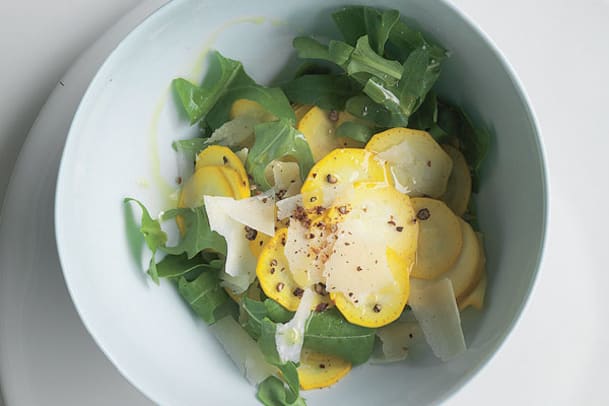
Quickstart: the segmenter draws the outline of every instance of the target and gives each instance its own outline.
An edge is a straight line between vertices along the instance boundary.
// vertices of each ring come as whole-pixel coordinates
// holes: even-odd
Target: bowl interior
[[[199,83],[205,71],[207,50],[217,49],[227,56],[242,61],[248,73],[262,84],[287,74],[286,66],[295,66],[291,43],[294,35],[311,34],[337,38],[329,12],[344,3],[339,0],[316,2],[271,0],[263,2],[236,0],[228,7],[219,7],[213,1],[177,0],[162,8],[131,33],[107,60],[91,84],[74,120],[63,156],[57,190],[56,211],[56,232],[59,252],[68,287],[82,319],[100,347],[128,379],[153,400],[161,404],[197,404],[230,399],[233,403],[253,403],[255,390],[240,375],[202,321],[195,318],[168,281],[155,286],[142,271],[148,257],[141,238],[127,231],[135,215],[122,204],[127,195],[142,200],[155,215],[168,205],[168,196],[176,191],[177,163],[170,142],[196,134],[177,110],[169,85],[174,77],[185,77]],[[508,66],[479,31],[450,6],[442,2],[422,0],[378,1],[382,6],[397,9],[452,52],[438,84],[441,94],[464,107],[476,121],[489,126],[495,136],[483,172],[482,188],[476,199],[487,251],[489,282],[485,311],[468,311],[463,315],[468,353],[448,363],[439,362],[431,355],[388,366],[360,366],[330,390],[304,392],[310,404],[343,403],[347,398],[350,404],[423,404],[439,402],[459,387],[491,357],[514,324],[529,293],[538,266],[545,229],[545,177],[536,127],[525,99]]]

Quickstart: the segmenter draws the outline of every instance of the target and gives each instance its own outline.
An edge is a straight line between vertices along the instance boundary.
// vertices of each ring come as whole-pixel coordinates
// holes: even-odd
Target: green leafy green
[[[346,321],[342,315],[335,309],[330,309],[321,313],[314,313],[310,319],[305,332],[304,343],[304,347],[323,353],[334,355],[349,361],[355,365],[363,363],[367,361],[372,353],[373,349],[376,330],[364,327],[354,325]]]
[[[361,364],[369,358],[373,350],[374,337],[377,330],[354,325],[346,321],[342,315],[335,309],[330,309],[320,313],[314,312],[306,325],[304,340],[304,347],[323,353],[337,356],[356,364]],[[267,323],[265,328],[265,318],[269,323],[278,322],[286,322],[291,319],[294,313],[286,310],[276,302],[269,299],[261,302],[245,298],[242,305],[247,314],[246,328],[251,335],[258,340],[265,354],[276,352],[274,337],[268,332],[265,336],[264,328],[270,329],[272,327]]]
[[[247,99],[258,103],[268,112],[281,119],[288,121],[293,125],[297,121],[288,99],[280,88],[267,87],[255,84],[247,84],[245,85],[234,85],[226,91],[224,95],[213,108],[209,113],[206,119],[209,125],[214,129],[219,128],[230,119],[230,110],[234,102],[239,99]]]
[[[184,153],[190,160],[194,161],[198,153],[204,149],[207,145],[206,144],[207,138],[192,138],[194,139],[180,140],[175,141],[172,143],[172,147],[175,151]]]
[[[297,365],[293,362],[289,361],[284,363],[280,361],[280,357],[277,351],[275,338],[276,334],[276,324],[268,318],[263,318],[261,325],[261,332],[258,343],[263,354],[268,363],[277,367],[280,371],[281,375],[289,390],[286,393],[286,399],[289,405],[297,401],[299,397],[299,379],[297,369]]]
[[[440,74],[440,64],[441,60],[431,54],[427,49],[420,48],[413,51],[408,57],[403,66],[403,75],[399,82],[396,94],[400,101],[401,108],[405,115],[410,116],[419,108],[425,97],[437,80]]]
[[[358,123],[351,121],[346,121],[337,127],[335,135],[338,137],[346,137],[365,143],[371,138],[374,133],[374,129],[368,126]]]
[[[293,402],[289,403],[287,399],[290,389],[286,387],[284,383],[278,378],[274,376],[269,376],[258,386],[257,397],[263,405],[268,406],[305,406],[306,404],[303,398],[299,397]]]
[[[266,299],[263,301],[259,301],[244,297],[241,303],[241,308],[246,317],[242,325],[251,336],[256,340],[261,336],[262,323],[263,319],[267,318],[276,323],[284,323],[288,321],[293,317],[294,313],[289,311],[272,299]]]
[[[162,229],[159,221],[152,218],[144,205],[138,200],[131,198],[125,198],[124,203],[134,202],[140,206],[142,212],[140,230],[140,231],[144,237],[146,243],[152,254],[147,272],[155,283],[159,284],[159,277],[156,264],[155,255],[158,249],[163,247],[167,241],[167,234]]]
[[[327,46],[314,39],[310,37],[295,37],[293,41],[293,46],[297,52],[297,57],[304,59],[316,59],[323,60],[332,61],[330,57],[329,51]]]
[[[355,85],[355,83],[345,75],[317,74],[311,75],[304,75],[293,80],[283,85],[282,88],[289,99],[294,103],[315,105],[326,110],[344,110],[346,101],[351,97],[359,93],[360,87]]]
[[[245,167],[247,171],[253,178],[256,183],[261,186],[263,190],[268,190],[271,186],[266,179],[265,174],[265,169],[273,160],[288,156],[292,157],[299,163],[300,175],[303,180],[307,175],[314,162],[311,150],[303,134],[292,127],[290,122],[282,119],[277,121],[259,124],[255,126],[255,142],[248,154]]]
[[[375,123],[377,126],[382,128],[406,126],[408,123],[407,119],[400,113],[394,113],[374,101],[368,96],[364,94],[360,94],[349,99],[346,104],[346,111],[355,116]]]
[[[490,133],[486,128],[474,126],[470,118],[461,108],[440,101],[438,108],[438,126],[445,131],[448,135],[455,136],[459,140],[460,148],[470,168],[472,176],[472,191],[476,193],[479,189],[481,165],[488,151],[490,143]]]
[[[400,18],[400,13],[396,10],[386,10],[381,13],[377,10],[369,7],[364,7],[364,19],[366,27],[366,31],[369,37],[370,45],[378,55],[384,55],[384,48],[391,31]]]
[[[199,255],[189,259],[185,253],[180,255],[166,255],[157,265],[158,278],[177,278],[183,276],[188,280],[192,280],[202,272],[209,270],[220,270],[225,262],[218,259],[206,262]]]
[[[168,254],[178,255],[186,252],[188,259],[192,258],[200,252],[204,250],[209,250],[226,255],[226,242],[222,236],[211,230],[205,208],[202,206],[195,208],[179,208],[166,211],[163,215],[163,220],[167,220],[180,216],[183,220],[186,231],[183,237],[176,246],[170,247],[163,246],[161,249]]]
[[[366,35],[358,39],[355,49],[352,54],[346,70],[349,75],[353,75],[359,73],[369,74],[379,79],[388,86],[394,86],[402,76],[403,72],[403,67],[399,62],[383,58],[370,47],[368,36]]]
[[[295,117],[288,101],[281,89],[265,87],[257,84],[245,72],[240,62],[222,56],[219,52],[215,51],[212,55],[209,68],[201,86],[199,87],[182,78],[175,79],[172,84],[192,125],[204,119],[211,129],[216,129],[229,120],[229,112],[234,102],[238,99],[248,99],[259,103],[268,111],[278,117],[295,122]]]
[[[248,78],[250,83],[254,83],[243,71],[243,67],[241,63],[222,56],[219,52],[215,51],[212,55],[209,68],[201,86],[199,87],[182,78],[174,79],[173,86],[192,125],[205,117],[236,79],[240,79],[239,82],[248,81],[244,78]]]
[[[417,111],[409,118],[409,127],[412,128],[427,131],[436,125],[438,117],[438,106],[437,97],[434,91],[430,90]]]
[[[285,323],[292,319],[295,313],[286,309],[281,305],[277,302],[271,299],[266,299],[263,303],[268,315],[269,319],[277,323]]]
[[[209,270],[200,274],[197,278],[190,282],[182,276],[178,280],[178,292],[200,318],[209,324],[214,323],[218,318],[217,312],[229,299],[227,294],[221,286],[217,270]]]
[[[404,62],[410,53],[416,48],[427,47],[437,58],[446,54],[444,49],[426,38],[418,31],[411,28],[399,18],[393,23],[392,10],[382,12],[374,8],[359,6],[348,6],[333,12],[332,17],[347,43],[354,46],[359,38],[364,35],[369,35],[371,39],[371,45],[377,51],[381,50],[375,44],[383,40],[386,29],[379,33],[377,27],[382,24],[383,15],[387,14],[383,28],[391,25],[384,49],[378,54],[394,60]]]

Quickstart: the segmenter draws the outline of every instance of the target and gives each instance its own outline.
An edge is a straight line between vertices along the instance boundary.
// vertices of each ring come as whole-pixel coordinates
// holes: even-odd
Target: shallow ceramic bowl
[[[242,61],[247,71],[262,84],[287,73],[286,65],[295,58],[290,44],[295,35],[312,34],[338,38],[329,13],[344,1],[235,1],[221,5],[205,0],[177,0],[159,10],[133,31],[107,59],[88,89],[73,122],[62,159],[56,198],[56,236],[65,279],[79,314],[95,340],[126,378],[157,403],[171,405],[218,404],[253,404],[255,389],[246,382],[205,326],[188,309],[170,283],[153,284],[142,271],[147,255],[138,237],[127,233],[124,197],[132,196],[144,201],[154,215],[167,206],[167,196],[176,190],[177,165],[170,141],[191,137],[196,133],[179,114],[170,91],[171,79],[182,76],[199,83],[206,69],[206,51],[215,47],[228,57]],[[440,402],[468,381],[493,355],[512,328],[525,303],[538,268],[544,238],[546,215],[546,185],[539,136],[531,110],[520,86],[508,64],[485,35],[453,7],[439,1],[417,0],[376,1],[380,6],[395,8],[451,51],[439,84],[439,92],[465,108],[477,122],[486,124],[494,135],[477,201],[487,249],[489,281],[487,305],[483,312],[469,311],[463,316],[468,352],[448,363],[441,363],[432,356],[388,366],[366,365],[357,368],[332,389],[304,393],[310,404],[426,404]]]

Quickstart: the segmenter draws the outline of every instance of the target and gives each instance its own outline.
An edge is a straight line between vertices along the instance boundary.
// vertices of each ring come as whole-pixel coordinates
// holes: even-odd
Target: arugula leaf
[[[367,73],[381,79],[384,84],[389,85],[395,85],[402,76],[403,72],[403,67],[399,62],[383,58],[370,47],[368,36],[366,35],[358,39],[356,45],[346,69],[348,74],[351,75],[358,73]]]
[[[185,253],[181,255],[166,255],[157,265],[158,278],[177,278],[183,276],[189,281],[196,278],[194,275],[198,276],[200,273],[208,270],[213,271],[222,269],[224,261],[218,259],[206,263],[198,256],[189,259]]]
[[[372,101],[384,107],[384,109],[388,112],[391,119],[390,123],[396,126],[408,126],[408,115],[403,111],[401,102],[392,90],[393,89],[387,87],[380,81],[372,76],[367,82],[363,90],[365,94],[369,96]]]
[[[219,273],[217,270],[210,270],[202,273],[194,280],[190,282],[182,276],[178,280],[178,291],[180,295],[190,306],[197,315],[208,324],[214,323],[218,318],[217,312],[229,299],[227,294],[220,284]]]
[[[167,241],[167,234],[162,229],[159,221],[152,218],[144,205],[139,201],[133,198],[125,198],[124,203],[134,202],[140,206],[142,212],[141,219],[140,231],[143,235],[146,243],[152,254],[147,272],[155,283],[159,285],[159,277],[156,264],[155,255],[158,249],[163,247]]]
[[[344,121],[336,130],[335,135],[338,137],[346,137],[365,143],[367,143],[374,133],[374,129],[368,126],[358,123],[351,121]]]
[[[162,216],[163,220],[171,219],[181,215],[185,225],[186,233],[176,246],[170,247],[163,246],[161,249],[168,254],[177,255],[186,253],[188,259],[192,258],[200,252],[204,250],[209,250],[226,255],[226,243],[223,237],[210,229],[208,218],[204,206],[194,208],[179,208],[166,211]]]
[[[328,75],[333,74],[334,71],[333,68],[326,64],[319,62],[306,61],[300,65],[296,70],[294,74],[294,79],[307,75]]]
[[[229,112],[234,102],[238,99],[246,99],[258,102],[268,111],[278,117],[295,122],[295,117],[288,101],[281,89],[265,87],[257,84],[246,73],[241,62],[226,58],[218,52],[213,51],[209,68],[201,86],[199,87],[181,78],[173,80],[173,86],[181,102],[182,106],[189,117],[191,125],[204,119],[206,123],[213,131],[229,120]]]
[[[348,99],[358,93],[360,89],[345,75],[314,74],[310,75],[304,75],[282,85],[282,88],[289,100],[294,103],[315,105],[326,110],[344,110],[345,104]]]
[[[486,128],[474,126],[470,118],[461,108],[440,102],[438,108],[438,126],[447,133],[458,138],[461,150],[470,168],[472,176],[472,192],[477,193],[479,189],[481,165],[488,152],[491,137],[489,132]]]
[[[407,24],[400,20],[398,20],[390,32],[385,52],[389,58],[401,61],[405,61],[413,50],[420,48],[427,49],[433,57],[440,59],[446,57],[446,50],[437,44],[425,38],[422,33],[411,28]]]
[[[183,107],[189,118],[192,125],[205,117],[223,95],[230,86],[233,81],[238,78],[243,81],[244,77],[247,77],[240,62],[223,57],[219,52],[213,51],[208,71],[201,86],[199,87],[182,78],[174,79],[173,86],[178,95]]]
[[[374,340],[376,330],[354,325],[346,321],[342,315],[335,309],[330,309],[320,313],[313,313],[305,329],[304,347],[316,351],[337,356],[356,364],[361,364],[369,358],[373,350]],[[258,340],[264,353],[279,360],[274,336],[276,329],[273,322],[284,322],[290,320],[294,313],[286,310],[275,301],[267,299],[264,303],[245,298],[242,305],[248,316],[246,323],[248,332]]]
[[[268,165],[273,160],[288,156],[295,158],[299,165],[300,175],[303,180],[305,179],[314,162],[310,147],[303,134],[293,128],[287,120],[282,119],[278,121],[259,124],[255,126],[255,142],[248,154],[245,167],[248,173],[251,174],[255,182],[265,190],[269,189],[271,186],[265,178],[265,170]]]
[[[261,335],[262,321],[265,317],[276,323],[284,323],[290,320],[294,316],[294,312],[289,311],[272,299],[266,299],[263,302],[244,297],[241,304],[241,308],[246,316],[244,323],[242,325],[254,339],[258,339]]]
[[[224,95],[214,106],[206,118],[207,122],[214,130],[220,127],[230,119],[230,110],[234,102],[239,99],[247,99],[258,103],[270,113],[279,118],[295,124],[296,120],[294,112],[286,96],[280,88],[267,87],[256,84],[252,82],[244,85],[240,84],[234,84],[226,91]]]
[[[350,45],[354,46],[360,37],[367,34],[366,22],[364,15],[364,7],[360,6],[346,6],[332,13],[332,17],[337,27],[343,36],[344,40]]]
[[[194,139],[181,140],[177,140],[172,143],[172,148],[177,152],[181,152],[185,154],[188,158],[194,162],[197,155],[201,151],[207,146],[206,142],[209,138],[192,138]]]
[[[257,397],[263,405],[268,406],[306,406],[306,403],[303,398],[299,397],[293,402],[288,402],[287,398],[289,389],[285,385],[280,379],[274,376],[269,376],[258,386]]]
[[[335,309],[330,309],[320,313],[314,313],[310,319],[307,327],[305,331],[304,343],[304,347],[320,352],[337,356],[351,362],[355,365],[363,363],[367,361],[372,353],[374,345],[374,339],[376,330],[355,325],[348,323],[340,313]]]
[[[365,94],[361,94],[353,97],[348,100],[346,104],[346,111],[355,116],[375,123],[379,127],[396,127],[405,126],[408,124],[408,120],[400,113],[395,114],[373,100]]]
[[[260,348],[268,363],[275,366],[280,370],[282,377],[289,389],[286,394],[286,399],[289,404],[293,403],[299,399],[299,380],[296,363],[290,361],[282,363],[278,354],[275,340],[276,332],[276,324],[267,318],[263,318],[261,325],[261,333],[258,341]]]
[[[396,10],[386,10],[381,13],[377,10],[369,7],[364,7],[364,20],[366,27],[366,31],[369,37],[370,45],[378,55],[384,55],[384,48],[391,31],[400,18],[400,13]]]
[[[403,66],[403,75],[399,82],[396,94],[399,99],[402,110],[406,116],[410,116],[419,108],[425,97],[437,80],[440,74],[440,64],[441,60],[431,54],[427,49],[420,48],[411,52]]]
[[[412,128],[427,131],[434,127],[438,119],[438,106],[437,97],[434,91],[432,90],[427,93],[425,98],[417,111],[410,116],[409,121],[409,127]]]
[[[286,309],[281,305],[277,302],[271,299],[267,299],[263,302],[269,318],[269,319],[277,323],[285,323],[292,319],[295,313]]]
[[[371,37],[371,44],[375,50],[379,51],[375,44],[377,40],[372,37],[378,37],[382,41],[384,33],[376,33],[379,19],[382,23],[382,14],[377,10],[373,8],[360,6],[349,6],[338,10],[332,14],[332,17],[347,43],[354,45],[361,36],[368,35]],[[411,28],[404,22],[398,18],[389,30],[388,37],[383,52],[379,52],[379,55],[385,56],[391,59],[403,62],[413,50],[424,46],[430,49],[434,56],[439,57],[445,55],[445,50],[441,47],[426,38],[418,31]],[[392,16],[385,17],[388,26],[392,21]],[[393,11],[389,10],[383,12],[383,14]],[[365,14],[369,14],[367,20]]]
[[[268,317],[268,312],[263,302],[257,301],[244,296],[240,304],[240,308],[242,315],[240,319],[241,325],[248,333],[253,338],[257,341],[261,334],[262,320],[266,317]]]
[[[297,57],[304,59],[316,59],[330,62],[339,66],[345,69],[347,63],[350,59],[354,48],[344,42],[332,40],[327,46],[310,37],[296,37],[293,41],[293,45],[297,52]]]

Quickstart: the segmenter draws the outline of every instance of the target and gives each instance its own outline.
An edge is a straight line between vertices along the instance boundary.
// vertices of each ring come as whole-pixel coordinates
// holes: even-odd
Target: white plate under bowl
[[[214,47],[229,57],[243,61],[246,70],[257,80],[265,83],[280,74],[286,62],[292,57],[291,43],[293,36],[305,33],[336,36],[328,14],[343,2],[270,1],[261,3],[234,1],[230,7],[218,7],[211,1],[177,0],[162,8],[131,33],[106,61],[86,92],[71,128],[61,164],[56,197],[56,238],[66,281],[77,310],[97,343],[128,380],[157,403],[177,405],[227,402],[252,403],[255,390],[238,373],[204,324],[190,312],[170,283],[153,284],[141,271],[146,258],[141,241],[137,247],[126,232],[128,213],[122,200],[129,195],[140,199],[156,214],[167,205],[168,195],[175,190],[176,164],[170,141],[195,134],[179,114],[170,91],[171,79],[181,76],[200,82],[205,68],[205,51]],[[441,1],[381,1],[384,6],[398,8],[452,52],[439,84],[440,92],[464,107],[478,121],[489,125],[494,135],[478,199],[480,223],[486,237],[489,279],[488,302],[484,313],[468,312],[464,317],[468,353],[450,362],[442,364],[430,355],[414,362],[385,366],[360,366],[332,389],[304,393],[310,404],[341,403],[360,404],[429,404],[446,398],[472,376],[490,358],[507,335],[523,307],[535,277],[543,245],[546,217],[546,192],[544,167],[536,126],[524,95],[509,66],[487,38],[456,10]]]

